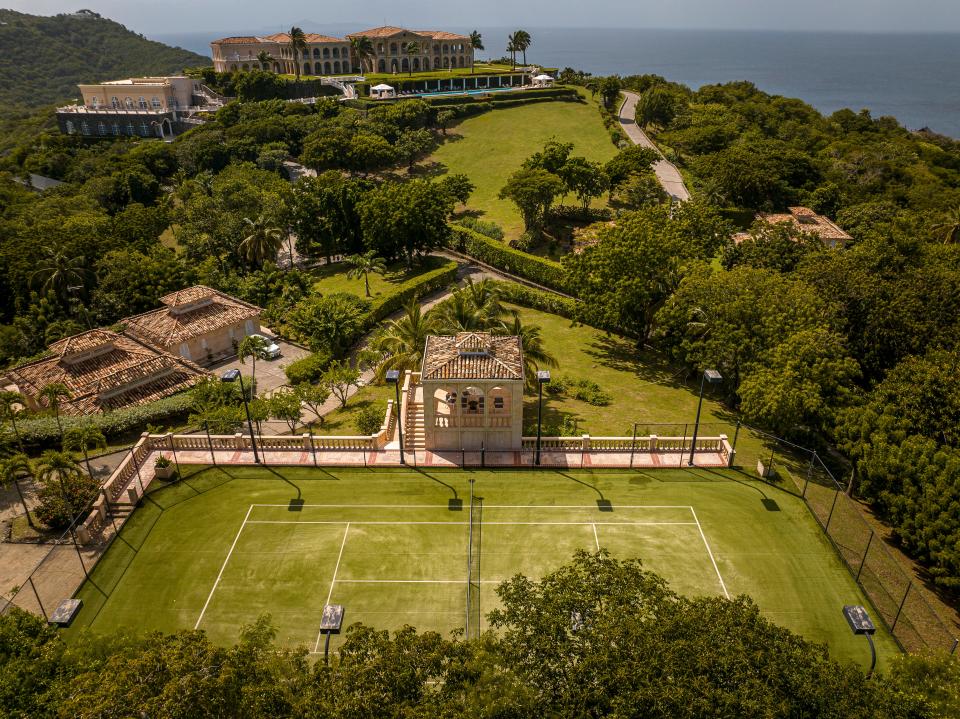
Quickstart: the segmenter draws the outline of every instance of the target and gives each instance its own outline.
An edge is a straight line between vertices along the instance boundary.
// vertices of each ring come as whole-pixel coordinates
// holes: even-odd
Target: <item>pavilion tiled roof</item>
[[[524,380],[524,372],[521,342],[518,336],[493,335],[482,332],[466,332],[451,336],[428,336],[426,341],[421,380],[458,379]]]
[[[345,39],[314,33],[304,33],[306,43],[342,43]],[[266,36],[257,40],[264,41],[269,41],[281,43],[290,43],[290,33],[281,32]]]
[[[61,411],[68,415],[85,415],[147,403],[189,388],[206,375],[200,367],[181,357],[149,347],[132,338],[106,330],[98,329],[59,341],[49,348],[57,354],[12,369],[7,374],[10,381],[25,395],[41,406],[46,405],[39,397],[43,388],[54,383],[63,383],[72,395],[61,402]],[[104,351],[78,361],[68,361],[68,356],[93,349],[103,347]]]
[[[261,308],[207,287],[198,285],[164,296],[161,300],[165,307],[125,319],[125,332],[156,346],[169,347],[258,316],[262,312]],[[177,309],[192,303],[199,303],[196,307]]]
[[[263,42],[262,38],[254,36],[234,36],[230,37],[227,37],[212,41],[212,44],[245,44]]]

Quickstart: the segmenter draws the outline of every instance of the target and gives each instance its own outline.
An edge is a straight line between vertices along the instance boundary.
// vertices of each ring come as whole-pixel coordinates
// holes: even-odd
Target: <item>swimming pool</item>
[[[412,95],[397,95],[400,97],[415,97],[438,96],[461,95],[479,95],[497,92],[505,92],[523,89],[519,87],[499,87],[486,89],[452,90],[412,93]]]

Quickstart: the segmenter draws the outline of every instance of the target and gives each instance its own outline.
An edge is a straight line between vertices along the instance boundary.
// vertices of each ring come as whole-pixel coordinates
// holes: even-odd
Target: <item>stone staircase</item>
[[[425,449],[425,427],[423,397],[423,389],[421,385],[416,385],[410,395],[408,401],[404,427],[404,449],[419,450]]]

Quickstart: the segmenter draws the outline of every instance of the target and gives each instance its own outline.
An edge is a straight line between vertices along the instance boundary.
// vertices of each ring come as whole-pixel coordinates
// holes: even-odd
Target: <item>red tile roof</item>
[[[246,44],[262,42],[262,38],[251,36],[235,36],[231,37],[227,37],[212,41],[211,44]]]
[[[435,40],[470,40],[469,36],[460,34],[443,31],[423,30],[416,30],[415,33],[422,35],[428,36]]]
[[[524,380],[524,371],[520,338],[516,336],[503,336],[480,332],[468,332],[450,336],[427,336],[422,369],[422,380],[460,379]]]
[[[395,26],[382,26],[355,33],[351,33],[346,36],[348,38],[365,36],[371,38],[389,37],[407,32],[414,32]]]

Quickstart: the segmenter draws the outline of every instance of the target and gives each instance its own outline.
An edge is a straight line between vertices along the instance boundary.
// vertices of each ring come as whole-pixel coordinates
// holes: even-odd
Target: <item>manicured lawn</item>
[[[449,263],[449,261],[439,257],[427,256],[420,264],[415,264],[412,270],[408,271],[404,262],[388,266],[386,274],[382,276],[374,273],[369,274],[370,289],[372,298],[391,293],[404,282]],[[344,262],[323,266],[312,271],[315,281],[313,287],[315,291],[322,294],[343,293],[353,294],[366,299],[364,277],[350,279],[346,276],[349,268]]]
[[[570,102],[544,102],[517,107],[498,109],[465,120],[450,130],[451,137],[428,160],[444,165],[449,173],[464,173],[477,186],[466,207],[482,214],[483,219],[494,221],[503,227],[507,240],[518,237],[522,232],[522,218],[512,203],[497,197],[508,177],[522,165],[523,161],[552,139],[574,143],[573,154],[594,161],[605,161],[616,155],[616,149],[603,125],[595,105],[589,102],[583,104]]]
[[[386,413],[386,400],[395,398],[395,390],[392,385],[382,384],[372,384],[363,387],[349,399],[346,407],[340,408],[325,416],[323,425],[315,425],[314,433],[320,435],[360,435],[356,422],[357,414],[363,409],[369,406],[374,406],[379,412],[381,417]]]
[[[535,578],[569,560],[576,549],[607,548],[617,558],[638,557],[684,595],[751,595],[767,617],[815,641],[827,643],[837,658],[865,663],[869,658],[862,638],[852,636],[839,609],[846,604],[866,601],[799,499],[733,472],[666,470],[650,472],[454,471],[232,467],[194,470],[186,480],[150,493],[78,593],[85,603],[69,634],[86,627],[102,633],[120,629],[175,631],[199,627],[220,643],[236,642],[241,627],[270,612],[281,643],[316,648],[323,605],[343,604],[346,620],[395,630],[405,624],[445,632],[464,626],[470,485],[483,498],[480,611],[484,615],[497,606],[495,584],[519,572]],[[881,663],[896,653],[894,643],[883,631],[877,637]]]

